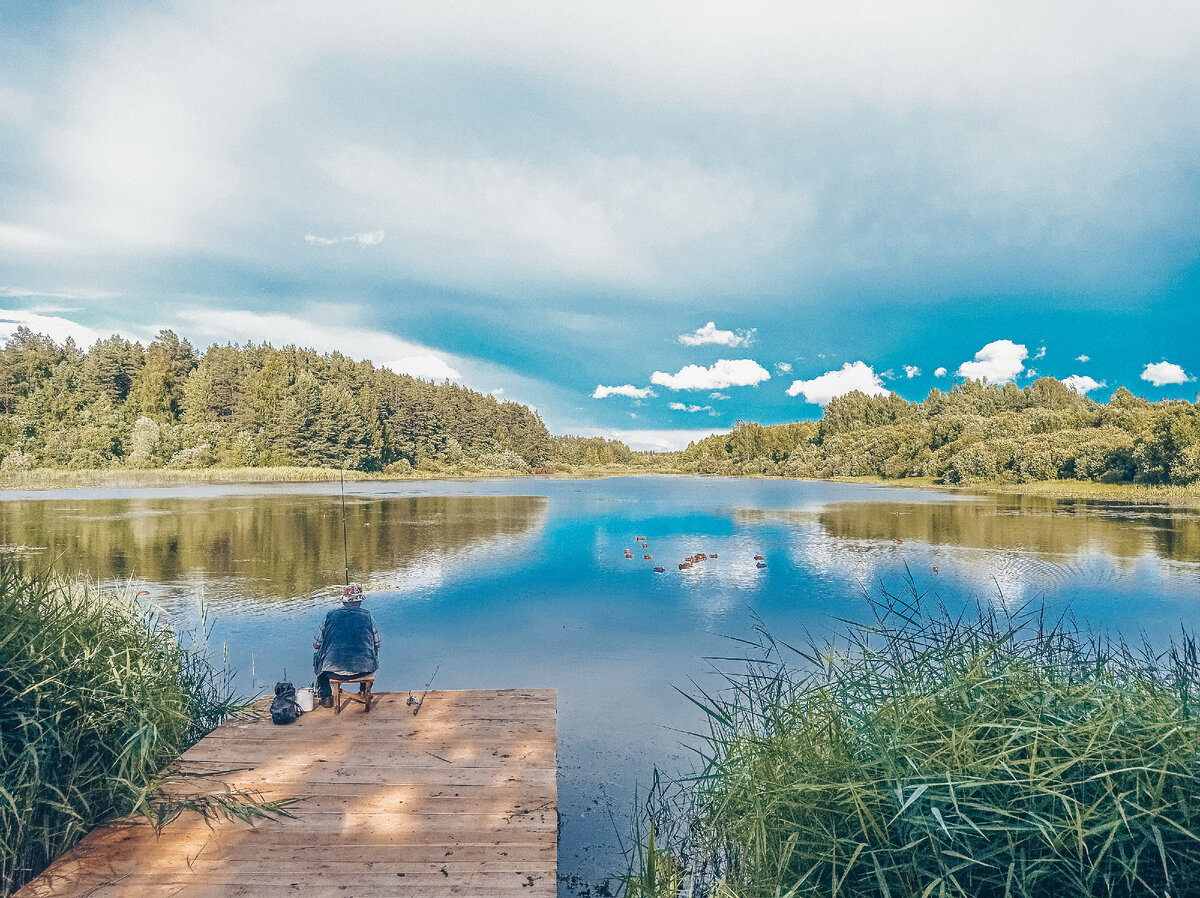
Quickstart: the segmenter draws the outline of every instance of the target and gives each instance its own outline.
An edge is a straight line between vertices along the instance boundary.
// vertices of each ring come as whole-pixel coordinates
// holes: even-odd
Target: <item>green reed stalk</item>
[[[47,573],[27,573],[10,560],[0,561],[0,896],[15,890],[100,821],[136,810],[153,815],[157,773],[180,752],[243,706],[229,697],[228,679],[199,652],[186,649],[153,613],[139,607],[131,591],[107,592],[86,582],[64,580]]]
[[[649,853],[644,844],[626,883],[630,895],[674,895],[678,877],[656,892],[647,857],[660,868],[667,852],[698,894],[745,898],[816,895],[861,898],[1081,898],[1089,896],[1179,896],[1200,894],[1200,655],[1195,637],[1186,633],[1161,652],[1087,632],[1068,617],[1051,621],[1042,613],[986,608],[956,616],[910,589],[904,598],[885,594],[871,623],[849,623],[840,641],[795,650],[762,638],[761,652],[728,678],[727,690],[693,699],[706,710],[710,726],[702,773],[658,792],[648,811],[660,841]]]

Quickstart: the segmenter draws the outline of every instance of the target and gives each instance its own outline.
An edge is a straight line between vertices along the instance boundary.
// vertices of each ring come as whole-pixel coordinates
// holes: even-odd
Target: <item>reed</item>
[[[1052,621],[1041,611],[1008,612],[994,606],[954,615],[911,587],[904,596],[886,595],[869,623],[848,623],[840,640],[793,649],[764,638],[718,693],[693,696],[710,721],[701,774],[656,790],[646,809],[658,843],[643,841],[625,883],[628,898],[694,893],[732,898],[817,895],[862,898],[1059,898],[1091,896],[1179,896],[1200,894],[1200,660],[1195,637],[1186,633],[1162,651],[1086,631],[1068,616]]]
[[[0,560],[0,895],[6,895],[32,877],[97,823],[117,815],[140,811],[155,821],[165,816],[157,776],[164,766],[228,715],[246,707],[229,696],[227,672],[218,671],[201,651],[185,648],[155,614],[140,607],[131,591],[102,591],[87,582],[60,579],[49,573],[29,573],[10,560]],[[201,809],[246,803],[235,797],[199,803]]]

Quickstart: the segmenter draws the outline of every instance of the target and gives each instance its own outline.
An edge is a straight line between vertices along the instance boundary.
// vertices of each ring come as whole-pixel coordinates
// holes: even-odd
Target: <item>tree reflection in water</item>
[[[201,580],[219,597],[223,585],[238,595],[269,602],[302,597],[342,581],[344,571],[341,505],[337,495],[267,495],[176,499],[106,499],[63,501],[27,500],[0,502],[0,541],[11,547],[32,547],[26,553],[67,573],[79,571],[102,580],[135,578],[160,584]],[[471,550],[529,535],[545,523],[546,498],[537,496],[420,496],[400,498],[346,499],[349,568],[353,580],[396,577]]]

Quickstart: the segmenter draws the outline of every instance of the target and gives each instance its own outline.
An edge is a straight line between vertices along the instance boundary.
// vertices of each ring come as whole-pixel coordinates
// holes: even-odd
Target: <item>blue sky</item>
[[[854,387],[917,399],[966,375],[1019,383],[1051,374],[1102,400],[1119,384],[1150,398],[1196,398],[1200,368],[1200,8],[1191,3],[886,3],[870,4],[722,3],[117,3],[9,2],[0,7],[0,335],[20,324],[86,344],[115,332],[145,341],[169,327],[199,345],[262,340],[336,350],[424,377],[447,378],[536,407],[553,432],[616,435],[636,446],[674,446],[742,419],[773,423],[817,417],[829,396]]]

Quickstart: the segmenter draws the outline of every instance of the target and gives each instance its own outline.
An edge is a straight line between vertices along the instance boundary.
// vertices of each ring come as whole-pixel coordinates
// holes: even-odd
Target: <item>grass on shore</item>
[[[86,470],[40,469],[25,471],[7,471],[0,474],[0,489],[21,490],[78,489],[87,488],[125,488],[223,483],[269,483],[336,482],[344,475],[340,469],[297,467],[261,467],[257,468],[148,469],[90,469]],[[346,481],[371,479],[372,475],[347,469],[344,474]]]
[[[230,697],[227,678],[199,650],[187,649],[152,613],[140,607],[131,591],[105,592],[86,582],[59,579],[48,573],[28,574],[10,559],[0,560],[0,896],[9,895],[100,822],[135,811],[160,824],[189,806],[204,813],[249,817],[284,813],[287,802],[259,803],[237,794],[182,802],[165,799],[158,776],[166,765],[228,715],[242,712],[246,705]]]
[[[869,624],[850,624],[840,641],[794,650],[763,639],[762,653],[728,678],[728,690],[695,698],[711,722],[700,776],[655,789],[625,892],[627,898],[664,898],[678,894],[740,898],[819,895],[861,898],[1069,898],[1195,895],[1200,887],[1200,650],[1188,634],[1161,654],[1083,631],[1070,620],[981,608],[973,615],[952,614],[940,605],[931,611],[912,589],[904,599],[887,595]]]
[[[37,469],[26,471],[8,471],[0,473],[0,490],[109,489],[214,484],[301,483],[337,482],[344,476],[345,481],[388,481],[485,479],[542,476],[569,478],[595,478],[646,473],[666,473],[619,465],[601,466],[560,466],[531,475],[511,470],[471,467],[401,472],[368,472],[346,469],[310,467],[258,467],[179,469],[91,469],[87,470]]]
[[[1093,481],[1066,480],[1035,481],[1023,483],[1008,483],[983,481],[967,484],[946,484],[933,477],[911,477],[894,479],[867,476],[830,478],[832,482],[857,483],[890,487],[930,489],[957,493],[976,494],[1030,495],[1061,499],[1082,499],[1118,501],[1142,504],[1200,505],[1200,484],[1186,485],[1155,485],[1139,483],[1109,483]]]

